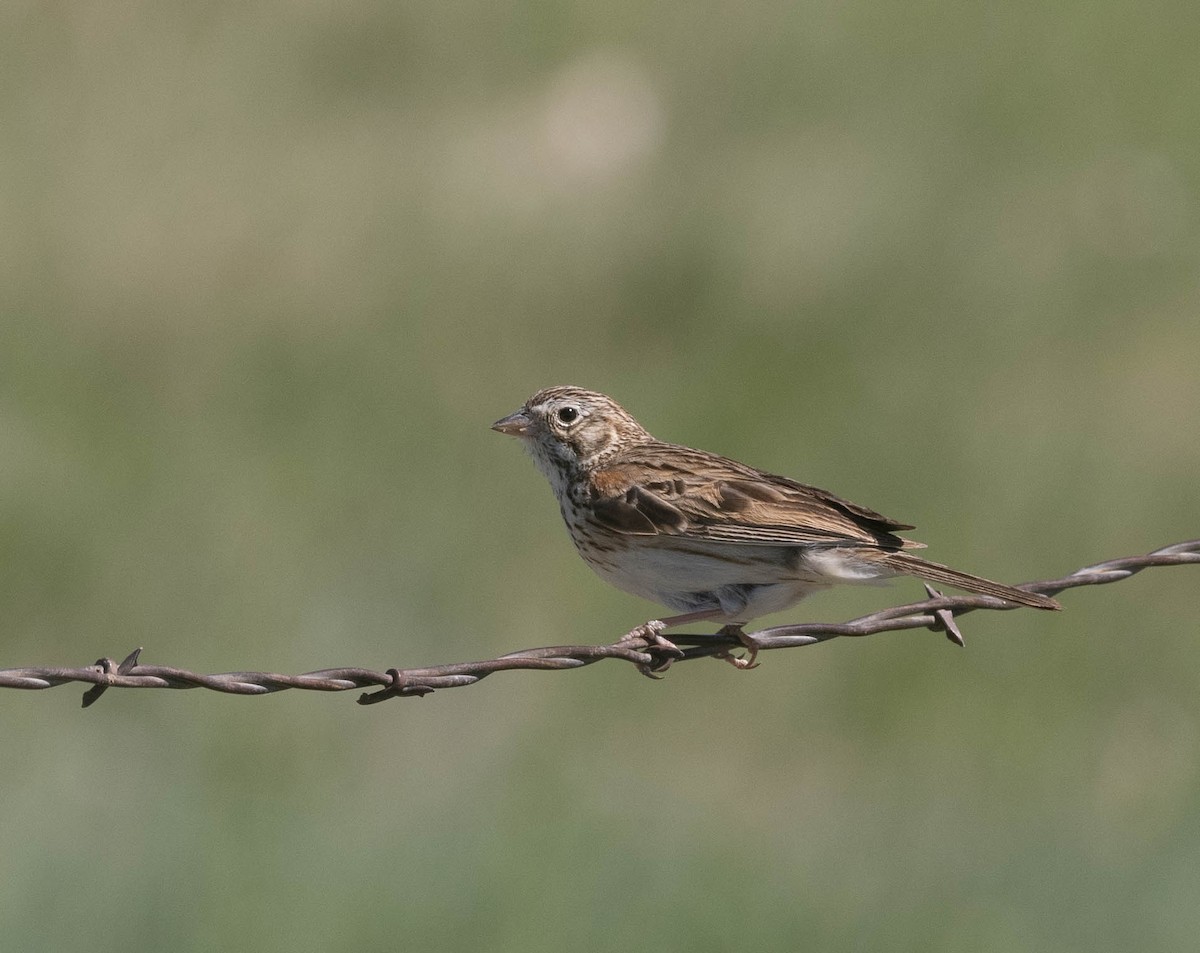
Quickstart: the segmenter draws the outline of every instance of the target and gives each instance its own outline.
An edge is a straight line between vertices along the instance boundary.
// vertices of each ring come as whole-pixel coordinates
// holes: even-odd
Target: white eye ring
[[[568,426],[574,423],[580,416],[579,411],[575,406],[567,405],[558,409],[556,416],[559,422]]]

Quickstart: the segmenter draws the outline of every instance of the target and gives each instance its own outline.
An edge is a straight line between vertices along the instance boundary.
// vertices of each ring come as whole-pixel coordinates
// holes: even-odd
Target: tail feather
[[[1044,595],[1020,589],[963,572],[902,552],[894,552],[886,557],[885,564],[897,572],[916,576],[931,582],[944,584],[968,591],[995,597],[1030,607],[1054,610],[1061,609],[1061,605],[1054,599]]]

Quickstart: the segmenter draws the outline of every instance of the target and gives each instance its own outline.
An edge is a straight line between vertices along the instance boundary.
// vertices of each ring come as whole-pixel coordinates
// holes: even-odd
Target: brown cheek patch
[[[601,497],[617,496],[623,493],[629,486],[629,482],[618,472],[611,470],[602,470],[593,474],[591,480],[596,494]]]

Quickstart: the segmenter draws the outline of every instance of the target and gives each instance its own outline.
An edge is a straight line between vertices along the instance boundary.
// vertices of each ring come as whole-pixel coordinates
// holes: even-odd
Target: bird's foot
[[[619,643],[624,643],[634,641],[641,641],[659,648],[671,654],[682,657],[683,653],[674,643],[665,638],[662,634],[668,626],[661,620],[651,620],[634,628],[620,638]]]
[[[638,666],[641,672],[651,678],[660,678],[676,659],[684,657],[684,652],[674,643],[664,637],[662,633],[668,627],[662,620],[651,620],[636,627],[621,637],[617,644],[633,642],[642,642],[655,658],[653,663]]]
[[[723,627],[717,634],[736,638],[747,650],[747,654],[743,656],[736,656],[728,650],[724,650],[714,656],[727,662],[740,670],[747,670],[758,667],[759,663],[757,661],[758,649],[751,637],[744,633],[741,625],[731,624]]]

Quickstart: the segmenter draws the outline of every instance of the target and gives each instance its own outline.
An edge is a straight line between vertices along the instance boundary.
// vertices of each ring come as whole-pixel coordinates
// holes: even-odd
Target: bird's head
[[[556,480],[569,478],[574,472],[594,466],[624,444],[650,439],[649,435],[634,418],[615,401],[602,394],[571,386],[557,386],[538,391],[517,411],[493,424],[491,429],[522,439],[538,466],[557,487]]]

